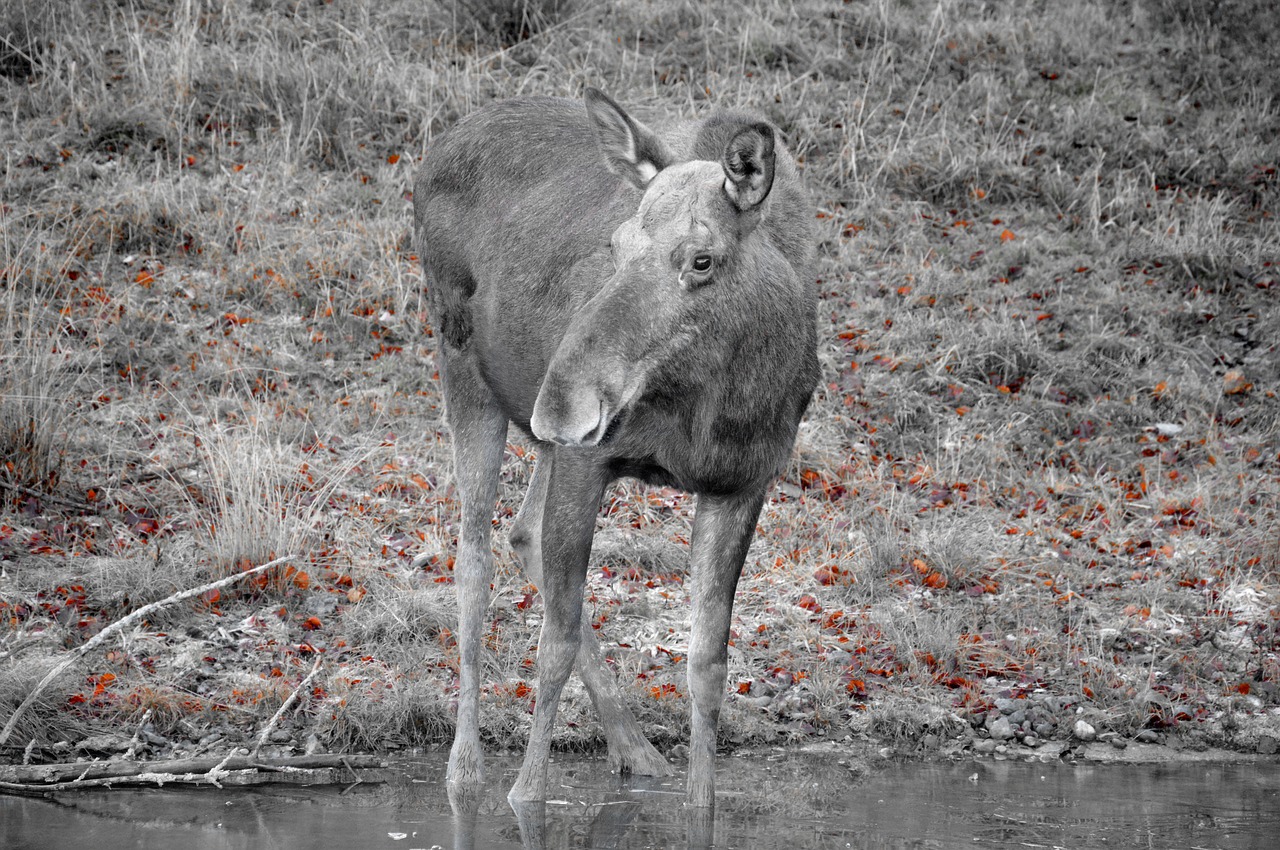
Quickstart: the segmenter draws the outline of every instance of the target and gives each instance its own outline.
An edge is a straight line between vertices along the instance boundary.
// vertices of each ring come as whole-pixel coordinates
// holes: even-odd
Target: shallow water
[[[666,780],[612,777],[601,761],[563,760],[552,766],[552,800],[519,820],[504,801],[518,763],[490,758],[491,785],[474,801],[474,814],[454,815],[444,791],[444,756],[397,764],[394,781],[351,788],[272,786],[245,789],[183,788],[113,790],[60,795],[54,800],[0,797],[0,848],[8,850],[156,848],[194,850],[373,848],[688,848],[945,848],[966,847],[1226,849],[1280,847],[1280,774],[1275,765],[1196,764],[1127,766],[995,761],[890,765],[859,775],[832,757],[781,754],[720,759],[717,806],[711,820],[683,808],[683,777]]]

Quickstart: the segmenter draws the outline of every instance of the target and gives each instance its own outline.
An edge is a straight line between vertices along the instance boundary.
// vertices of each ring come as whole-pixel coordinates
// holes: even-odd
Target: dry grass
[[[690,4],[686,0],[300,4],[141,0],[130,4],[8,4],[0,15],[3,266],[0,437],[6,500],[0,520],[0,648],[86,637],[78,621],[102,622],[210,571],[297,550],[296,571],[269,587],[187,610],[190,643],[149,634],[90,666],[64,697],[86,697],[31,714],[30,738],[48,742],[101,722],[136,722],[148,707],[176,739],[249,736],[323,651],[325,670],[290,722],[340,746],[416,745],[448,738],[454,677],[449,592],[457,516],[420,275],[407,240],[411,172],[442,130],[491,99],[530,93],[577,97],[591,83],[646,116],[693,115],[713,104],[757,108],[779,125],[802,164],[818,216],[822,382],[749,558],[739,597],[724,738],[731,743],[867,734],[905,742],[955,734],[954,716],[977,717],[1005,694],[1078,694],[1096,724],[1128,735],[1145,725],[1248,746],[1276,704],[1280,478],[1276,279],[1280,238],[1280,94],[1268,65],[1278,21],[1263,0],[1068,1],[1053,8],[968,2]],[[688,730],[683,658],[690,498],[622,483],[610,492],[591,576],[589,609],[636,709],[654,738],[675,746]],[[500,542],[485,721],[493,746],[520,745],[541,607]],[[513,444],[504,471],[497,525],[507,528],[528,478],[530,457]],[[566,746],[599,743],[582,696],[570,694]],[[229,647],[216,626],[235,621],[239,643]]]

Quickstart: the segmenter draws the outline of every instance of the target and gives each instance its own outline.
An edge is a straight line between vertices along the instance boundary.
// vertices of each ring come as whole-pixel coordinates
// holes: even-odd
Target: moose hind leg
[[[581,627],[582,592],[596,518],[606,479],[605,473],[576,452],[549,449],[538,463],[549,463],[538,550],[542,556],[541,585],[545,614],[538,645],[537,666],[537,699],[524,763],[507,799],[512,802],[545,800],[550,747],[561,692],[574,664],[582,638]]]
[[[660,776],[671,775],[673,768],[646,738],[624,700],[616,678],[606,664],[597,636],[589,621],[583,616],[580,627],[580,643],[574,666],[586,688],[599,717],[607,741],[609,766],[613,772]],[[541,539],[543,510],[549,477],[551,446],[539,446],[539,455],[525,499],[513,525],[509,540],[531,582],[542,587]]]
[[[457,723],[447,774],[450,784],[477,786],[483,782],[483,756],[479,736],[480,659],[494,565],[490,537],[498,481],[508,422],[468,361],[461,359],[442,364],[447,418],[453,440],[455,478],[462,505],[461,527],[455,569],[455,582],[459,613],[457,640],[460,654]]]

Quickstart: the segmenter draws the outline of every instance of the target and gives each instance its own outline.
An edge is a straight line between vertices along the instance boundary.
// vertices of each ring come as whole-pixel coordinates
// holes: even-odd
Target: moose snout
[[[566,446],[595,446],[603,439],[612,418],[610,406],[593,388],[585,386],[567,387],[564,381],[549,375],[543,385],[536,400],[530,426],[536,438]]]

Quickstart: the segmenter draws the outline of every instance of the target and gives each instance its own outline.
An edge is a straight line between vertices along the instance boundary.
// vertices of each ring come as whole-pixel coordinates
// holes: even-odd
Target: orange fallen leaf
[[[1015,233],[1006,227],[1000,234],[1000,238],[1002,242],[1014,241],[1017,238]]]
[[[1223,392],[1227,395],[1234,395],[1247,393],[1253,388],[1253,384],[1249,382],[1243,372],[1237,369],[1231,369],[1223,377]]]

